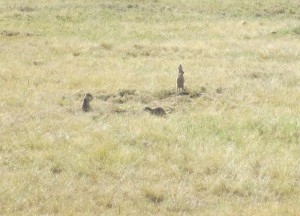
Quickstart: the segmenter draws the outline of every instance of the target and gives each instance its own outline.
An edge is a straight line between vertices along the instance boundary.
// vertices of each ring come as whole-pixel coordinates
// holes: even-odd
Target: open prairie
[[[210,0],[142,0],[114,1],[96,0],[0,0],[0,211],[0,215],[259,215],[300,215],[300,0]],[[183,66],[187,95],[176,94],[176,81],[179,63]],[[150,115],[142,109],[146,107],[163,107],[167,113],[166,118]],[[95,98],[90,102],[93,112],[82,112],[81,107],[85,93],[91,93]]]

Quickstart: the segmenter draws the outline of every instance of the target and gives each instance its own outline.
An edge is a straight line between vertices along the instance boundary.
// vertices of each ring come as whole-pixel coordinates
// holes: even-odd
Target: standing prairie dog
[[[181,63],[178,68],[179,71],[177,79],[177,92],[181,89],[183,92],[184,90],[184,79],[183,75],[184,73]]]
[[[83,101],[82,109],[85,113],[86,112],[92,111],[92,107],[91,109],[89,102],[93,99],[93,96],[89,93],[88,92],[85,96],[84,100]]]

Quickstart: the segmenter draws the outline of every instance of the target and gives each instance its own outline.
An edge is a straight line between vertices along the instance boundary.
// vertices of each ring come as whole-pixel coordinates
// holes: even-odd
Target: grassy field
[[[298,0],[240,0],[185,0],[155,0],[149,1],[61,0],[0,0],[0,215],[207,215],[300,215],[300,13],[300,4]],[[182,96],[176,94],[175,86],[178,64],[183,64],[187,89],[192,95]],[[162,106],[168,113],[166,118],[154,117],[143,111],[144,106]],[[81,108],[83,97],[88,91],[96,97],[91,103],[94,112],[82,113]]]

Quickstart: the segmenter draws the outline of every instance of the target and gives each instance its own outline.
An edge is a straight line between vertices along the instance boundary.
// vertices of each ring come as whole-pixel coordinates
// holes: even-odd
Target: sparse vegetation
[[[170,89],[162,89],[164,90],[160,90],[156,92],[155,91],[153,95],[155,95],[153,96],[159,99],[163,99],[176,95],[176,92],[174,88],[174,90]]]
[[[231,0],[216,1],[178,0],[129,1],[75,0],[58,1],[2,0],[0,4],[0,77],[0,215],[11,215],[218,215],[300,215],[300,115],[300,95],[299,86],[300,56],[299,29],[300,9],[298,0],[269,0],[265,1]],[[185,74],[186,95],[176,94],[176,83],[179,63],[183,66]],[[157,118],[142,111],[145,106],[165,108],[168,118]],[[93,112],[81,112],[82,100],[88,91],[94,96],[92,103]]]
[[[118,92],[119,96],[123,97],[127,95],[135,95],[136,91],[135,89],[119,89]]]

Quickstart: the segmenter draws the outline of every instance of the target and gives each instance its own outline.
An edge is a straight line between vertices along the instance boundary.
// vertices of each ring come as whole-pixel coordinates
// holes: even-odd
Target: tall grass
[[[300,97],[299,84],[299,1],[270,0],[266,1],[171,1],[167,0],[151,1],[50,1],[4,1],[0,3],[0,101],[0,213],[6,215],[74,214],[95,215],[203,215],[299,215],[300,190],[299,141],[300,134],[299,101]],[[183,65],[187,89],[194,97],[175,95],[175,82],[179,63]],[[156,118],[142,111],[145,106],[161,106],[169,112],[166,118]],[[96,97],[91,103],[94,111],[90,113],[81,112],[82,98],[88,91]]]

